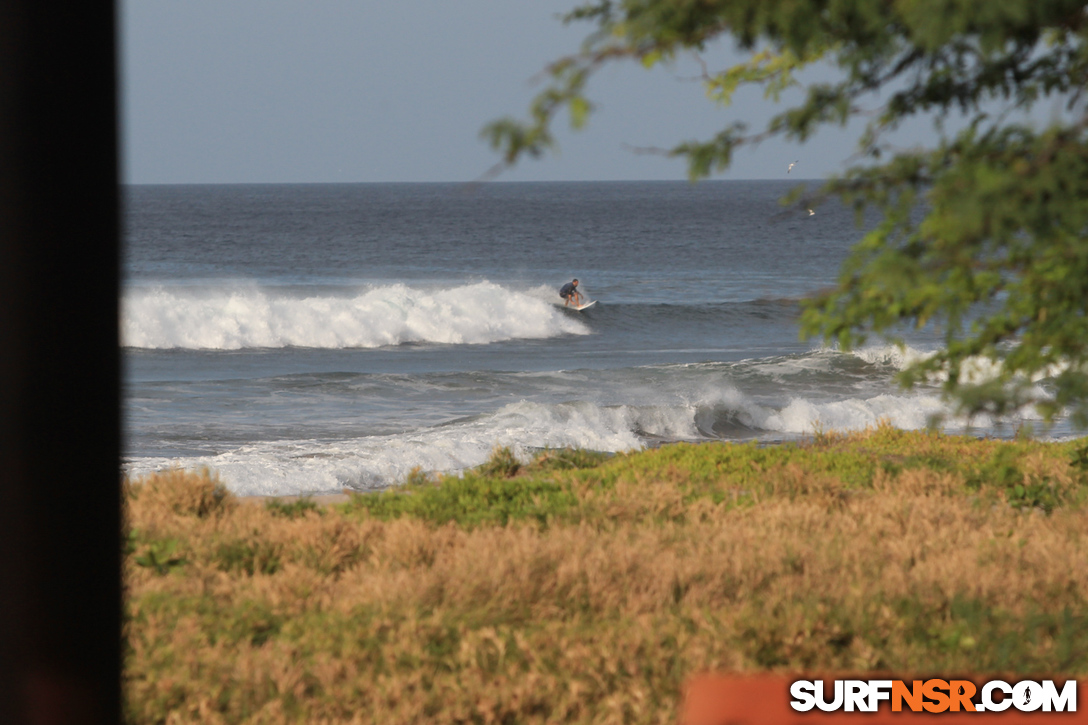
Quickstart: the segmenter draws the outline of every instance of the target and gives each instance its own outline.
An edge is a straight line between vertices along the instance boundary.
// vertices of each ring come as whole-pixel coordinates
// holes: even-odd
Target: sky
[[[472,181],[487,172],[499,159],[478,136],[485,123],[504,116],[524,117],[540,82],[533,83],[547,63],[577,50],[590,25],[564,26],[557,17],[579,3],[570,0],[120,0],[122,171],[125,183],[292,183]],[[538,160],[525,160],[498,178],[507,181],[686,179],[684,161],[631,151],[632,147],[666,148],[685,140],[707,138],[738,117],[758,127],[777,110],[753,88],[727,109],[710,103],[697,80],[698,65],[688,58],[671,68],[646,70],[636,64],[606,68],[591,82],[589,95],[598,109],[585,130],[571,132],[564,117],[557,126],[560,152]],[[738,154],[725,179],[784,179],[789,162],[800,162],[789,178],[819,178],[841,170],[854,150],[857,128],[825,131],[802,147],[775,140]],[[728,42],[704,55],[711,68],[723,68],[743,57]],[[913,134],[923,141],[928,130],[920,126]]]

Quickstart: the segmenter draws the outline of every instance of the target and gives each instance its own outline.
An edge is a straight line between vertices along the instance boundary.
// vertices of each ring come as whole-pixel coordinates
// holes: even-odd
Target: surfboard
[[[591,308],[597,304],[597,300],[592,300],[580,306],[564,305],[556,303],[556,305],[562,309],[571,311],[580,312]]]

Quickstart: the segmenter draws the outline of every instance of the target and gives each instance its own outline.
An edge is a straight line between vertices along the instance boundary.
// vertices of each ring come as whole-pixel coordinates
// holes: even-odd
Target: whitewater
[[[519,292],[487,282],[437,289],[420,289],[401,284],[378,286],[338,294],[264,287],[247,281],[210,285],[204,288],[156,286],[127,291],[122,302],[121,344],[129,347],[152,349],[183,348],[217,350],[294,347],[329,348],[371,348],[409,343],[480,344],[520,338],[536,339],[589,332],[583,324],[568,317],[543,299],[547,290]]]
[[[924,429],[933,416],[946,416],[942,426],[948,431],[989,430],[993,423],[985,417],[970,421],[954,416],[935,391],[914,394],[881,392],[888,375],[922,352],[887,346],[847,354],[827,349],[784,358],[660,366],[615,370],[579,370],[526,374],[476,372],[462,379],[369,375],[342,376],[331,385],[312,376],[264,381],[271,388],[299,387],[315,394],[335,395],[333,388],[368,391],[371,397],[401,402],[403,419],[422,401],[429,401],[432,414],[445,409],[450,391],[462,391],[469,381],[478,388],[517,390],[522,399],[471,415],[418,421],[410,430],[397,432],[369,429],[350,436],[351,422],[337,416],[307,437],[256,441],[185,459],[151,456],[130,462],[128,472],[137,476],[177,465],[216,470],[241,495],[274,495],[379,489],[406,478],[411,470],[457,472],[484,463],[496,446],[506,446],[525,461],[544,448],[576,447],[609,452],[629,451],[673,441],[748,440],[780,441],[803,438],[819,431],[864,429],[885,421],[904,429]],[[854,395],[804,394],[804,381],[820,373]],[[1038,417],[1026,411],[1018,421],[1038,421]],[[775,389],[795,391],[788,398],[773,394]],[[281,422],[291,425],[290,415],[280,413]]]
[[[450,185],[433,184],[147,187],[126,188],[125,282],[119,314],[125,364],[125,469],[131,476],[176,467],[213,469],[239,495],[298,494],[380,489],[404,480],[411,470],[457,472],[482,463],[498,445],[525,459],[546,448],[576,447],[618,452],[677,441],[790,441],[825,430],[857,430],[884,420],[914,430],[941,416],[945,431],[1007,436],[1038,419],[1029,411],[1011,420],[957,419],[940,396],[940,379],[906,392],[896,383],[899,370],[936,350],[940,341],[918,332],[904,349],[877,341],[849,354],[798,337],[799,299],[835,282],[841,261],[859,234],[850,211],[826,205],[818,216],[784,213],[777,201],[792,185],[777,182],[601,183]],[[582,314],[560,309],[557,288],[575,276],[598,306]],[[1069,434],[1062,420],[1048,435]]]

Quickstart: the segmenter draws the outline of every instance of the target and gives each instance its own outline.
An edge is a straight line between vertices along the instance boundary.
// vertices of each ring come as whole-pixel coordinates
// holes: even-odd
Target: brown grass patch
[[[877,468],[866,486],[787,461],[762,467],[760,489],[744,491],[726,474],[711,496],[693,490],[698,464],[629,471],[605,486],[607,470],[589,477],[550,471],[551,480],[567,481],[578,504],[564,521],[464,526],[409,516],[384,520],[338,506],[285,518],[261,506],[236,506],[208,474],[165,473],[127,486],[128,521],[134,531],[125,570],[128,593],[126,688],[129,719],[134,722],[673,722],[682,680],[707,670],[753,671],[1050,672],[1072,675],[1088,672],[1088,515],[1080,505],[1058,505],[1051,513],[988,494],[950,466]],[[1016,460],[1024,479],[1045,480],[1069,496],[1085,484],[1063,449],[1036,444]],[[949,438],[945,449],[920,436],[925,455],[986,462],[1003,444]],[[900,455],[872,434],[831,444],[866,447],[879,462]],[[155,567],[137,560],[171,540],[177,564]]]

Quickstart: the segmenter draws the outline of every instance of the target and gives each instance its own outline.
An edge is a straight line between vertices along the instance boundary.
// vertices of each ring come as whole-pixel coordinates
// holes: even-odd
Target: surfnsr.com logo
[[[795,711],[806,712],[816,708],[823,711],[875,712],[885,701],[893,713],[905,711],[937,713],[948,712],[1002,712],[1012,707],[1022,712],[1075,712],[1077,708],[1077,681],[1066,680],[1060,690],[1053,680],[1032,681],[1026,680],[1013,684],[1000,680],[991,680],[978,688],[972,681],[929,679],[909,682],[901,680],[835,680],[829,689],[823,680],[797,680],[790,686],[791,706]]]

